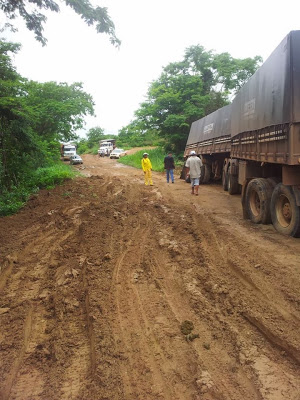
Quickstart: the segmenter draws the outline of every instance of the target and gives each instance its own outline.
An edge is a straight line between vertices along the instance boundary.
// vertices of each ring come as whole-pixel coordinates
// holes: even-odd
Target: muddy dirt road
[[[77,166],[85,176],[51,190],[46,190],[31,199],[26,207],[17,215],[0,219],[0,400],[93,400],[300,400],[300,394],[300,240],[281,236],[270,226],[256,226],[242,219],[239,196],[230,196],[217,185],[201,186],[199,197],[191,196],[188,185],[177,178],[174,185],[166,183],[162,174],[154,174],[154,187],[144,187],[141,171],[121,165],[114,160],[85,156],[83,169]]]

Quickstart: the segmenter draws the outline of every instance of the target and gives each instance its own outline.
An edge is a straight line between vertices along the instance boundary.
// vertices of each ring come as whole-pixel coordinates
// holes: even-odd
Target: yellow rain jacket
[[[141,162],[142,164],[142,168],[144,172],[149,171],[152,169],[152,165],[150,160],[147,156],[147,158],[143,158]]]

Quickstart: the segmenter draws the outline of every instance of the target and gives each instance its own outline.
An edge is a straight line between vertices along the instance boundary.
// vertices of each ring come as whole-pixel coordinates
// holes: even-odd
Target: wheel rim
[[[279,224],[283,227],[287,227],[290,225],[292,218],[292,208],[289,200],[285,195],[281,194],[278,199],[277,203],[276,204],[276,212]]]
[[[252,191],[251,193],[250,200],[250,208],[253,215],[257,217],[260,213],[261,205],[260,199],[257,192],[256,191]]]

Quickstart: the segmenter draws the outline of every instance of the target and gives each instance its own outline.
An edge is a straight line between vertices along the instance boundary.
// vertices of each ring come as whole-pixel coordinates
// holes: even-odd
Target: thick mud
[[[84,175],[52,190],[45,190],[32,198],[24,209],[17,215],[0,219],[0,400],[104,399],[111,400],[300,400],[300,299],[300,240],[279,235],[271,226],[254,225],[242,219],[240,196],[230,196],[217,185],[201,186],[199,197],[191,196],[188,184],[176,178],[175,184],[167,184],[163,175],[154,173],[154,187],[144,187],[142,171],[121,165],[114,160],[85,156],[83,166],[76,167]],[[185,332],[184,325],[193,328]]]

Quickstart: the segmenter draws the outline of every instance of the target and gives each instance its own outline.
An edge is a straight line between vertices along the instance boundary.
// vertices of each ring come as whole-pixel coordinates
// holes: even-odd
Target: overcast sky
[[[116,28],[116,35],[122,42],[120,49],[116,49],[110,43],[107,35],[97,34],[93,27],[89,27],[70,9],[62,5],[60,14],[49,13],[44,33],[48,40],[47,46],[43,47],[35,41],[34,36],[19,23],[19,33],[10,35],[8,39],[22,43],[22,49],[15,58],[15,64],[19,73],[23,76],[40,82],[51,81],[72,83],[83,82],[85,91],[92,95],[95,103],[96,117],[86,119],[86,130],[96,126],[102,127],[107,134],[115,134],[133,119],[135,111],[144,100],[150,82],[158,78],[164,66],[172,62],[181,60],[187,47],[199,44],[217,53],[226,52],[237,58],[253,57],[260,54],[265,60],[287,34],[292,30],[300,29],[300,0],[289,0],[278,2],[267,0],[253,0],[249,1],[233,0],[222,1],[180,0],[96,0],[94,4],[107,7]]]

